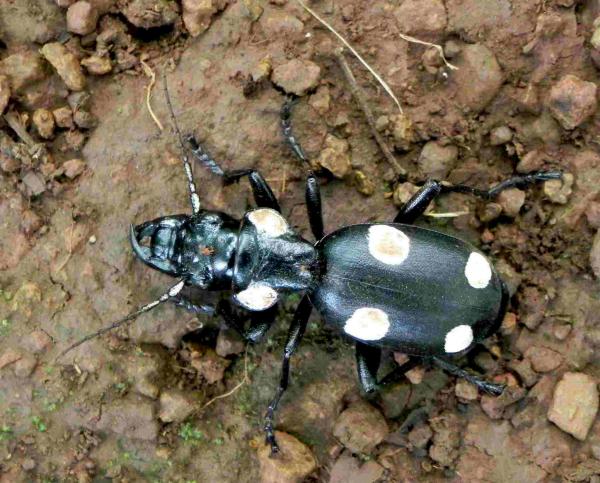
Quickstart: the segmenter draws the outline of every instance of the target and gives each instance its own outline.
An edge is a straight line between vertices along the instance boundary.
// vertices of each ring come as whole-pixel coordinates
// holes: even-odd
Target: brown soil
[[[181,131],[194,134],[226,169],[252,167],[260,170],[278,194],[284,215],[303,237],[311,238],[304,205],[304,168],[283,142],[278,115],[285,96],[270,76],[273,67],[285,89],[303,93],[293,114],[294,129],[310,160],[335,163],[320,173],[327,231],[346,224],[394,218],[398,182],[422,183],[430,174],[445,175],[450,182],[485,187],[516,173],[554,167],[574,175],[574,186],[560,197],[549,186],[508,194],[494,206],[457,193],[436,201],[435,212],[469,212],[455,218],[425,218],[417,223],[467,239],[489,253],[513,292],[509,314],[499,334],[465,358],[464,364],[512,387],[499,400],[483,395],[428,366],[368,401],[385,418],[388,435],[365,454],[352,454],[333,434],[341,412],[363,399],[356,383],[352,346],[313,317],[292,369],[292,385],[283,400],[276,427],[306,444],[317,462],[307,481],[559,481],[600,481],[600,423],[594,422],[582,441],[547,420],[554,389],[565,372],[583,372],[594,381],[600,374],[595,348],[600,342],[598,284],[589,261],[593,238],[600,225],[598,192],[600,184],[599,118],[595,101],[600,53],[590,43],[600,3],[594,0],[464,0],[320,1],[311,3],[384,77],[403,103],[406,118],[401,118],[393,101],[354,59],[348,58],[384,138],[408,175],[398,180],[379,148],[333,54],[338,42],[293,0],[211,2],[214,8],[182,21],[179,2],[93,0],[89,17],[68,20],[65,9],[48,0],[18,0],[0,5],[0,95],[23,128],[19,134],[4,117],[0,127],[0,481],[293,481],[274,465],[260,465],[262,416],[278,379],[282,346],[297,297],[282,304],[278,323],[263,343],[227,356],[230,365],[213,352],[221,319],[195,316],[170,306],[160,306],[127,328],[93,340],[55,362],[56,355],[70,343],[160,296],[172,280],[137,262],[128,244],[128,226],[164,215],[189,212],[185,181],[162,89],[165,71]],[[253,202],[247,182],[223,187],[218,178],[194,166],[203,206],[240,217]],[[433,51],[401,39],[400,32],[442,45],[458,71],[445,69]],[[36,55],[49,42],[64,43],[68,57],[58,48],[66,73]],[[145,101],[149,79],[141,60],[158,76],[150,104],[165,130],[159,131]],[[245,361],[250,383],[203,409],[207,401],[234,388],[244,376]],[[90,100],[68,89],[80,89],[77,63],[86,65],[85,88]],[[86,36],[67,32],[67,20],[85,30],[96,29]],[[196,294],[197,300],[212,301],[217,296]],[[360,416],[352,424],[360,431]]]

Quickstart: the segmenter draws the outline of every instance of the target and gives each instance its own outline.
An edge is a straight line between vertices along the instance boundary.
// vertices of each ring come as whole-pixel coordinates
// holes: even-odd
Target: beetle
[[[465,353],[499,329],[509,301],[508,289],[493,266],[480,250],[457,238],[412,224],[438,195],[449,192],[469,193],[489,201],[507,188],[524,187],[540,181],[562,178],[560,171],[541,171],[508,179],[487,190],[428,180],[390,222],[366,223],[346,226],[325,234],[319,183],[302,148],[292,131],[291,115],[294,99],[287,99],[281,111],[281,123],[284,137],[295,156],[307,166],[305,197],[309,222],[315,243],[300,237],[283,217],[277,199],[263,176],[254,169],[224,170],[192,136],[186,144],[174,116],[165,78],[165,95],[182,151],[182,162],[187,181],[192,213],[165,216],[131,227],[129,237],[135,255],[148,266],[178,279],[162,296],[100,331],[85,337],[68,348],[61,355],[89,339],[124,324],[165,302],[174,303],[195,314],[204,313],[220,315],[249,342],[258,342],[274,322],[277,302],[290,293],[303,294],[288,331],[278,388],[266,411],[264,430],[273,454],[279,451],[273,430],[275,412],[289,382],[290,360],[302,340],[312,310],[316,308],[326,324],[336,328],[354,343],[359,384],[367,394],[396,379],[425,358],[454,375],[466,379],[482,390],[495,395],[501,394],[504,386],[489,382],[455,365],[450,359]],[[257,207],[245,213],[241,221],[226,214],[202,209],[192,173],[188,149],[198,162],[229,183],[248,177]],[[231,291],[231,301],[252,315],[247,330],[229,301],[221,301],[217,306],[197,305],[181,293],[185,286],[211,291]],[[409,360],[382,379],[377,379],[382,349],[401,351],[409,356]]]

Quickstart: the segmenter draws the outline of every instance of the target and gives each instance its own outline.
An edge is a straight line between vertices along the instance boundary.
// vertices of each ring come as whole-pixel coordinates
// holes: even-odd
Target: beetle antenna
[[[163,75],[164,88],[165,96],[171,120],[175,129],[182,152],[182,160],[184,169],[187,179],[190,199],[192,207],[192,211],[195,216],[200,210],[200,201],[193,177],[191,165],[188,158],[187,151],[172,105],[168,87],[166,71]]]
[[[130,323],[140,315],[149,311],[161,304],[177,296],[182,289],[185,282],[182,280],[170,288],[167,292],[157,299],[145,305],[121,319],[95,332],[89,334],[80,339],[65,349],[56,357],[55,361],[61,358],[74,349],[88,341],[115,329]]]

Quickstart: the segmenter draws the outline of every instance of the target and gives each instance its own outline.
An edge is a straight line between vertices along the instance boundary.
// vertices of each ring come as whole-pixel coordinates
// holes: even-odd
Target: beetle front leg
[[[312,309],[312,305],[307,295],[305,295],[300,302],[297,308],[291,325],[290,326],[285,346],[282,364],[281,376],[278,388],[275,396],[269,404],[265,417],[265,424],[264,428],[267,443],[271,445],[271,454],[279,453],[279,448],[276,441],[273,424],[275,412],[283,394],[287,388],[289,380],[290,360],[302,340]]]
[[[273,324],[277,314],[277,306],[274,306],[264,311],[258,312],[252,312],[250,315],[250,324],[247,330],[244,326],[244,321],[233,309],[230,301],[221,301],[217,308],[217,314],[222,316],[228,326],[232,328],[238,332],[246,342],[257,343],[263,338]]]
[[[215,174],[221,176],[226,184],[228,184],[239,181],[242,177],[247,176],[250,183],[255,201],[258,207],[264,207],[273,209],[281,213],[279,204],[272,190],[263,176],[257,170],[249,168],[226,171],[222,169],[219,165],[197,141],[193,136],[189,136],[188,141],[191,146],[192,153],[197,160]]]
[[[444,359],[437,357],[433,357],[432,359],[435,364],[442,369],[453,375],[464,379],[473,384],[486,393],[497,396],[501,395],[505,387],[504,385],[492,383],[481,378],[459,367]]]
[[[403,205],[394,219],[394,223],[412,224],[416,219],[424,213],[434,198],[441,194],[442,188],[439,182],[433,180],[429,180],[417,192]]]
[[[211,315],[215,313],[216,309],[213,305],[198,305],[192,302],[184,296],[178,296],[169,300],[178,307],[181,307],[190,312],[197,315],[200,314],[206,314]]]

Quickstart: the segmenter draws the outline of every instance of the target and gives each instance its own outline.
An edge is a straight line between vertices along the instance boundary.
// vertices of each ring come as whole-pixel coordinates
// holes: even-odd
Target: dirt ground
[[[389,84],[403,105],[405,115],[355,58],[346,56],[374,115],[376,128],[402,168],[394,171],[382,153],[334,55],[339,42],[294,0],[107,0],[7,0],[0,3],[0,263],[0,481],[352,482],[399,481],[600,481],[600,422],[596,421],[600,361],[594,353],[600,341],[600,234],[600,116],[596,113],[600,39],[600,0],[317,0],[309,5],[341,33]],[[325,327],[315,314],[292,367],[292,383],[276,419],[284,454],[269,459],[262,434],[263,413],[276,388],[287,327],[299,298],[291,296],[279,309],[278,322],[261,344],[246,346],[218,317],[195,317],[174,306],[162,305],[127,327],[87,342],[56,362],[55,357],[70,343],[160,296],[173,280],[136,261],[128,242],[128,226],[164,215],[189,212],[185,181],[162,87],[166,72],[178,123],[184,133],[193,133],[225,168],[259,168],[278,194],[284,215],[303,237],[311,239],[304,204],[304,168],[283,141],[278,114],[287,92],[300,95],[293,116],[294,130],[321,179],[326,230],[353,223],[392,219],[400,204],[429,177],[485,188],[507,177],[540,169],[561,169],[565,179],[510,192],[488,203],[460,193],[436,199],[433,213],[454,213],[448,218],[425,217],[417,223],[466,239],[488,253],[511,290],[511,303],[499,333],[461,360],[460,364],[508,387],[500,398],[479,394],[474,387],[425,364],[410,372],[408,378],[367,399],[357,388],[352,343]],[[203,206],[240,217],[253,202],[247,181],[224,187],[218,178],[197,165],[193,166]],[[404,40],[401,33],[442,46],[451,66],[445,66],[434,48]],[[191,293],[197,301],[209,302],[228,295]],[[404,355],[385,354],[384,373]]]

